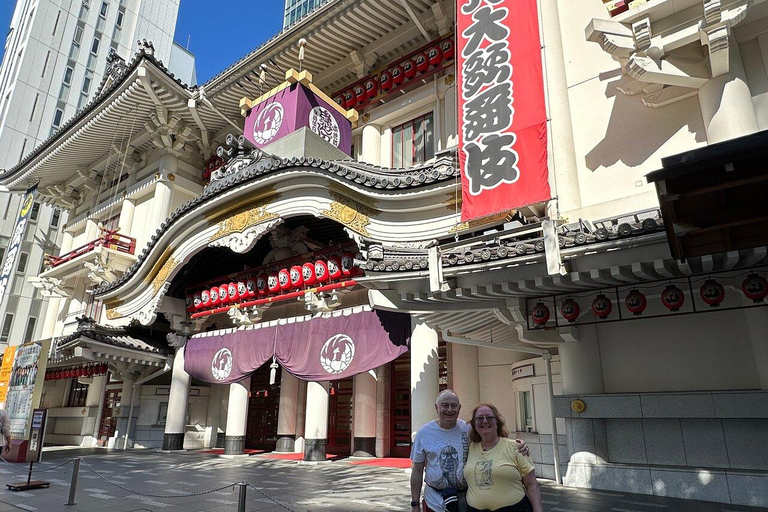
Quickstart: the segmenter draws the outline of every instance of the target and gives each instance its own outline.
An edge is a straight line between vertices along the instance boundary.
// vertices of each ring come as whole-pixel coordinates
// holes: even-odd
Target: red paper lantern
[[[662,293],[661,296],[662,303],[672,312],[678,311],[682,306],[684,304],[685,296],[681,289],[674,285],[669,284]]]
[[[345,107],[346,109],[350,109],[354,107],[355,105],[355,94],[353,89],[349,89],[343,93],[344,98],[345,102]]]
[[[427,52],[421,52],[415,57],[415,61],[416,71],[419,73],[423,73],[427,71],[429,67],[429,60]]]
[[[367,99],[367,94],[365,89],[365,85],[361,83],[355,86],[354,89],[356,103],[358,106],[366,103]]]
[[[432,47],[428,51],[428,62],[429,66],[434,67],[439,66],[442,61],[442,49],[437,45]]]
[[[102,363],[99,368],[99,371],[101,375],[106,375],[108,371],[108,367],[106,363]]]
[[[378,92],[378,83],[376,79],[372,77],[366,81],[364,85],[365,87],[367,101],[371,101],[377,96]]]
[[[533,320],[536,324],[540,326],[546,324],[550,317],[550,311],[548,307],[544,304],[542,302],[538,302],[532,309],[531,314]]]
[[[201,292],[201,299],[203,307],[207,307],[213,304],[212,300],[211,291],[213,290],[205,290]],[[216,287],[216,303],[218,303],[218,290]]]
[[[349,252],[344,252],[341,257],[341,268],[343,276],[348,277],[352,275],[354,267],[354,255]]]
[[[269,291],[268,280],[268,276],[265,274],[259,274],[256,280],[257,295],[261,296],[265,295]]]
[[[206,293],[207,295],[207,291],[205,292],[196,292],[193,297],[194,309],[201,309],[203,306],[202,293]],[[208,300],[210,301],[210,296],[208,296]]]
[[[403,68],[399,65],[397,65],[390,69],[393,86],[397,87],[401,85],[404,81],[405,77],[403,73]]]
[[[416,76],[416,65],[413,59],[407,59],[402,63],[403,72],[405,79],[409,80]]]
[[[247,286],[247,282],[246,278],[242,278],[237,281],[237,287],[238,295],[240,299],[244,299],[249,297]]]
[[[258,289],[256,281],[252,276],[249,276],[246,281],[246,285],[247,295],[250,298],[255,297],[258,293]]]
[[[600,294],[592,301],[592,309],[594,313],[598,318],[603,319],[607,318],[612,311],[612,301],[602,294]]]
[[[342,266],[340,258],[337,256],[332,256],[328,258],[328,271],[330,279],[336,280],[342,277]]]
[[[226,284],[221,284],[218,288],[218,292],[219,304],[224,304],[228,302],[228,284],[224,283]]]
[[[291,288],[291,283],[290,274],[289,270],[284,268],[278,272],[278,277],[279,285],[281,290],[287,290]]]
[[[382,91],[388,91],[394,86],[392,75],[390,71],[385,71],[380,74],[380,84]]]
[[[321,283],[325,282],[329,280],[329,271],[328,266],[326,262],[322,260],[317,260],[315,263],[315,273],[316,281]]]
[[[572,298],[567,298],[561,305],[560,310],[562,315],[566,320],[570,322],[574,322],[578,319],[580,312],[580,307],[578,303]]]
[[[719,283],[713,279],[707,279],[700,289],[700,296],[703,301],[711,307],[719,307],[720,303],[724,300],[725,292],[724,287]]]
[[[637,290],[632,290],[625,299],[625,303],[629,311],[635,315],[641,315],[647,306],[647,300],[644,294],[643,294]]]
[[[344,98],[343,95],[339,95],[335,97],[334,96],[334,101],[343,108],[346,108],[346,103]]]
[[[52,380],[59,380],[61,377],[61,373],[59,370],[55,370],[57,371],[52,372]]]
[[[276,293],[280,291],[280,283],[279,278],[277,272],[273,272],[268,275],[267,280],[267,290],[271,293]]]
[[[77,376],[80,377],[85,377],[87,372],[85,367],[79,367],[77,371]]]
[[[446,60],[451,60],[455,57],[455,52],[454,43],[452,39],[445,39],[440,43],[440,47],[442,52],[442,57]]]
[[[305,285],[312,285],[317,282],[315,274],[315,265],[311,262],[307,262],[302,265],[302,274],[303,280]]]
[[[746,297],[752,300],[753,302],[758,303],[762,302],[764,298],[768,295],[768,283],[765,278],[755,273],[750,273],[742,283],[742,290]]]
[[[238,288],[238,284],[236,282],[232,282],[228,284],[228,298],[229,302],[236,302],[240,297]]]
[[[297,265],[290,267],[290,284],[292,288],[300,288],[303,286],[304,282],[302,268],[302,266]]]

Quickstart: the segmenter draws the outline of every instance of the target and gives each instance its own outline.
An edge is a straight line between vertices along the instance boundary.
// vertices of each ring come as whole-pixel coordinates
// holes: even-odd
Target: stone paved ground
[[[314,466],[256,456],[233,460],[197,453],[162,454],[151,451],[57,450],[45,452],[41,469],[53,467],[77,455],[107,479],[103,479],[85,466],[81,466],[76,506],[66,507],[72,465],[39,474],[33,477],[50,481],[51,488],[20,492],[0,490],[0,511],[135,512],[157,511],[168,512],[237,512],[238,490],[229,487],[219,492],[196,496],[188,495],[245,480],[261,490],[247,489],[246,511],[345,512],[398,511],[409,512],[408,472],[401,469],[353,466],[343,460]],[[541,481],[545,510],[555,512],[756,512],[762,509],[621,493],[568,488]],[[0,480],[4,483],[26,480],[26,473],[23,465],[10,465],[0,461]],[[171,497],[149,497],[144,494],[163,494]]]

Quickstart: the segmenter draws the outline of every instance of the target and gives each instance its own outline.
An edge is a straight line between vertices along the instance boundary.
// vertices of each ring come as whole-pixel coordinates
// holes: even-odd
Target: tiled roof
[[[131,349],[154,354],[166,355],[171,353],[165,340],[157,337],[150,336],[146,330],[131,327],[121,328],[110,327],[97,324],[90,318],[82,317],[77,319],[79,324],[75,333],[56,339],[57,346],[61,347],[81,338],[86,338],[117,347]]]

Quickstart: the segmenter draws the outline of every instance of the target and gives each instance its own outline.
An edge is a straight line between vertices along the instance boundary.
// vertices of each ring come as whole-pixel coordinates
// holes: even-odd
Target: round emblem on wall
[[[225,380],[230,376],[233,366],[233,357],[231,352],[228,348],[223,348],[217,351],[212,360],[211,368],[213,377],[217,380]]]
[[[355,355],[355,346],[353,340],[345,334],[337,334],[327,340],[320,351],[320,362],[324,370],[330,374],[339,374],[349,367]]]
[[[266,106],[258,115],[254,123],[253,136],[255,141],[260,144],[264,144],[272,140],[276,135],[282,125],[284,117],[284,111],[283,106],[279,103],[273,103]]]
[[[340,143],[341,134],[339,126],[335,118],[329,110],[321,106],[316,106],[309,112],[309,126],[312,131],[337,148]]]
[[[586,409],[586,405],[584,401],[580,399],[576,399],[571,402],[571,407],[574,412],[579,413],[583,413]]]

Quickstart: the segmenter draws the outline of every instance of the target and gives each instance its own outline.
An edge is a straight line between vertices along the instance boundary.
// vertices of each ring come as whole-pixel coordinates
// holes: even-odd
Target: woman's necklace
[[[498,443],[500,439],[501,438],[497,437],[490,446],[486,447],[481,440],[481,445],[483,452],[486,452],[492,450]]]

